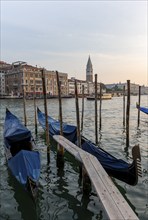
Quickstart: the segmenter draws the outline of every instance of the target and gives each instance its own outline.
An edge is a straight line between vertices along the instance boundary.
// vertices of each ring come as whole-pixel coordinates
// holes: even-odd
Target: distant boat
[[[50,99],[58,99],[58,95],[48,95],[47,98]],[[73,98],[75,96],[69,95],[61,95],[61,98]]]
[[[40,173],[40,157],[39,152],[35,151],[33,151],[34,145],[35,145],[30,131],[20,122],[20,120],[7,109],[6,110],[6,114],[4,126],[4,140],[5,152],[8,164],[8,166],[12,174],[17,180],[24,188],[25,190],[29,192],[33,199],[36,200],[38,188],[38,184]]]
[[[148,114],[148,108],[144,107],[140,107],[138,103],[136,103],[136,105],[137,109],[138,109],[142,112],[146,114]]]
[[[7,95],[9,96],[4,95],[2,96],[1,94],[0,99],[22,99],[22,96],[19,96],[15,95],[17,96],[13,95]]]
[[[101,100],[108,100],[112,99],[112,94],[110,93],[103,93],[101,97]],[[86,97],[88,101],[89,100],[95,100],[95,95],[93,94],[91,95],[90,95]],[[97,99],[100,100],[100,96],[99,93]]]
[[[140,161],[140,153],[139,146],[137,146],[133,147],[132,151],[133,155],[133,162],[130,164],[126,162],[121,159],[116,158],[100,147],[96,145],[84,137],[82,135],[81,145],[82,143],[82,149],[93,155],[99,160],[101,164],[109,175],[131,185],[136,185],[138,181],[138,174],[139,174],[141,170],[140,169],[141,165],[139,164],[141,163],[136,160],[139,159]],[[63,123],[63,136],[75,144],[77,143],[77,127],[69,124]],[[49,135],[51,136],[60,134],[60,122],[48,116],[49,130]],[[45,114],[43,113],[38,109],[37,110],[38,116],[38,120],[43,129],[46,130],[45,121]]]

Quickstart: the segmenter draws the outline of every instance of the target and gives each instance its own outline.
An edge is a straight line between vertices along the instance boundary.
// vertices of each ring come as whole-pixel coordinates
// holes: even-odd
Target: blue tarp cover
[[[148,114],[148,108],[144,107],[141,107],[139,108],[141,112],[142,111],[144,113]]]
[[[40,157],[39,152],[31,151],[22,150],[13,157],[9,160],[8,161],[8,165],[11,171],[16,178],[21,184],[25,185],[27,181],[27,176],[31,178],[32,180],[37,181],[38,181],[40,174]]]
[[[7,147],[11,147],[6,143],[8,142],[9,144],[15,142],[26,140],[31,140],[31,133],[20,121],[16,116],[11,113],[12,112],[7,111],[6,114],[4,129],[4,135],[5,143]]]
[[[109,175],[127,183],[131,185],[135,185],[137,182],[137,177],[136,166],[135,168],[136,163],[129,164],[126,162],[120,159],[118,159],[113,156],[104,150],[94,144],[90,141],[82,137],[82,149],[95,156],[99,161],[103,167]],[[59,134],[60,127],[60,123],[59,122],[52,119],[53,118],[48,117],[49,123],[49,131],[51,135],[58,134]],[[75,133],[75,135],[73,139],[70,135],[69,138],[67,134],[70,133],[70,129],[69,125],[66,124],[65,128],[63,123],[63,136],[68,139],[72,142],[74,143],[78,142],[75,140],[77,139],[76,135],[77,131],[76,126],[72,126],[73,128],[72,136],[74,131]],[[44,129],[45,129],[45,117],[43,113],[38,109],[38,118],[39,122]]]
[[[122,168],[124,170],[128,168],[129,164],[124,161],[120,159],[118,159],[116,158],[104,151],[100,148],[98,148],[91,143],[90,141],[87,141],[82,144],[82,149],[95,156],[100,162],[105,169],[109,169],[107,168],[114,169],[120,169],[122,172]]]
[[[73,142],[75,142],[77,138],[77,130],[76,126],[65,124],[67,123],[63,123],[62,125],[63,131],[64,138],[65,137],[69,140]],[[60,122],[54,119],[49,116],[48,116],[49,132],[51,136],[55,135],[59,135],[60,133]],[[39,110],[38,111],[38,118],[39,122],[43,128],[44,129],[46,128],[45,123],[45,114],[43,113]]]

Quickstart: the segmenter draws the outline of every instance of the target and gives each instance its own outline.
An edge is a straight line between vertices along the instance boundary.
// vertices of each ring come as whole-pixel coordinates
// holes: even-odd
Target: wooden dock
[[[109,176],[104,169],[100,163],[97,159],[97,158],[81,149],[62,136],[58,135],[54,135],[53,138],[71,154],[79,161],[84,164],[84,166],[94,187],[101,202],[105,210],[108,217],[108,219],[117,220],[137,220],[139,219],[129,205],[122,195],[116,187]]]

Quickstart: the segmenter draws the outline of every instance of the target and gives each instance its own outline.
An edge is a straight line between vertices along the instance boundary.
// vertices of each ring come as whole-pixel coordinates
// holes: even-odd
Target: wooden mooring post
[[[98,94],[97,79],[97,74],[95,74],[95,142],[97,146],[98,142],[98,105],[97,107]]]
[[[75,79],[75,98],[76,108],[76,112],[77,128],[77,144],[80,149],[81,147],[81,139],[80,126],[79,111],[78,95],[77,88],[77,82]],[[80,177],[82,177],[83,191],[84,193],[88,194],[91,190],[91,182],[88,175],[87,174],[85,167],[82,165],[81,164],[79,168],[80,170]]]
[[[138,104],[140,108],[141,101],[141,86],[139,86],[139,90],[138,99]],[[140,122],[140,109],[139,107],[138,110],[138,124],[137,122],[138,126],[139,128]]]
[[[126,116],[126,145],[128,148],[129,144],[129,126],[130,112],[130,80],[127,80],[127,101]]]
[[[42,81],[43,88],[44,102],[45,119],[46,125],[46,136],[47,152],[47,161],[49,164],[50,160],[50,143],[49,132],[48,117],[47,104],[47,100],[46,87],[45,72],[44,67],[41,71]]]
[[[75,98],[76,110],[76,114],[77,128],[77,143],[78,147],[82,148],[81,147],[81,139],[80,128],[80,124],[79,109],[78,97],[77,86],[77,82],[75,79]]]
[[[62,123],[63,125],[62,112],[62,107],[61,92],[61,85],[60,83],[58,71],[56,71],[57,83],[58,91],[59,107],[59,113],[60,129],[60,135],[64,136],[63,135],[63,128]],[[58,143],[57,148],[57,167],[59,167],[59,168],[64,166],[64,156],[63,158],[64,154],[64,148],[60,145]]]
[[[125,126],[125,84],[123,87],[123,126]]]
[[[82,85],[82,109],[81,122],[81,135],[83,131],[83,127],[84,113],[84,85]]]
[[[36,105],[36,83],[33,88],[33,98],[34,104],[34,108],[35,116],[34,114],[35,126],[35,132],[37,135],[37,118]]]
[[[100,102],[99,115],[99,130],[101,130],[102,124],[102,118],[101,117],[103,116],[101,116],[102,102],[102,86],[100,81]]]
[[[27,122],[26,109],[26,96],[25,87],[24,89],[25,85],[22,85],[23,95],[23,103],[24,117],[24,125],[27,126]]]

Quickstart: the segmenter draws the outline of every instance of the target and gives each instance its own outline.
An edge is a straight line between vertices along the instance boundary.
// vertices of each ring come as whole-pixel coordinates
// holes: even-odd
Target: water
[[[79,168],[78,163],[72,156],[65,152],[65,165],[63,171],[58,170],[56,166],[56,147],[54,143],[52,143],[51,150],[51,160],[50,165],[47,165],[46,148],[44,146],[44,133],[41,127],[39,125],[37,137],[35,134],[34,121],[33,100],[27,100],[27,126],[32,132],[37,142],[37,146],[41,148],[41,174],[40,179],[39,194],[36,206],[34,204],[28,194],[25,193],[21,187],[11,175],[7,167],[6,160],[4,155],[3,140],[3,126],[5,115],[5,108],[7,107],[23,121],[23,104],[22,100],[1,100],[0,119],[0,219],[3,220],[49,220],[69,220],[73,219],[84,220],[106,219],[105,212],[93,188],[89,196],[82,195],[82,185],[79,176]],[[140,126],[137,130],[137,110],[135,106],[138,99],[135,95],[131,97],[130,118],[130,145],[128,149],[126,147],[126,143],[125,134],[122,123],[122,97],[113,98],[112,100],[107,100],[102,102],[102,128],[99,134],[99,144],[102,147],[113,155],[126,161],[131,162],[131,149],[136,144],[140,145],[142,169],[142,176],[136,186],[130,186],[118,180],[114,179],[116,185],[129,204],[140,219],[145,220],[148,218],[148,166],[147,162],[148,156],[148,118],[146,114],[141,113],[141,119]],[[84,136],[95,142],[94,109],[94,101],[85,100],[85,105]],[[76,124],[75,99],[63,99],[63,121],[73,124]],[[58,119],[58,100],[52,99],[48,101],[48,111],[51,116]],[[146,96],[141,96],[141,106],[148,106],[148,101]],[[43,111],[43,100],[37,100],[37,106]],[[81,99],[79,99],[80,109],[81,111]]]

